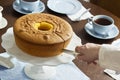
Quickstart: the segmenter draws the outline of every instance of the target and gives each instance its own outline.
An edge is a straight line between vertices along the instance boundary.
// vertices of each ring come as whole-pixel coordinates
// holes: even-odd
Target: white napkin
[[[90,12],[85,13],[84,15],[82,15],[87,9],[82,5],[81,9],[76,13],[75,14],[68,14],[67,16],[68,16],[69,19],[73,21],[76,21],[77,18],[81,16],[81,18],[79,20],[84,20],[86,19],[93,16]],[[82,16],[81,15],[82,15]]]

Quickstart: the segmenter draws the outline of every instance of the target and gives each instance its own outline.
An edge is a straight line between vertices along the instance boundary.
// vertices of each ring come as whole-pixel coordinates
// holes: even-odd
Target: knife
[[[67,49],[63,49],[63,53],[64,52],[68,54],[73,55],[75,57],[79,54],[81,53],[78,53],[72,50]]]

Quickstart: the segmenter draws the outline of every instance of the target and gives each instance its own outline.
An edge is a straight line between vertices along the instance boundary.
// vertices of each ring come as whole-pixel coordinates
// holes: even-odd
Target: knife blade
[[[78,53],[72,50],[67,49],[63,49],[63,53],[64,52],[71,55],[75,56],[75,57],[79,54],[81,53]]]

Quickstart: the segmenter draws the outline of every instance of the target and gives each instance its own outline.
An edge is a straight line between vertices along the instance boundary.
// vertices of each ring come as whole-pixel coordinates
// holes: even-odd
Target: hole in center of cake
[[[35,23],[34,28],[38,30],[48,31],[49,30],[53,28],[53,25],[51,23],[45,22],[41,22],[39,23]]]

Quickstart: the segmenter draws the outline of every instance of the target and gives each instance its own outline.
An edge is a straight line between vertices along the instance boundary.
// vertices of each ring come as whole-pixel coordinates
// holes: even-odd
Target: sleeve
[[[106,68],[115,70],[120,71],[120,47],[118,47],[106,44],[103,44],[100,49],[99,54],[99,62],[100,66]]]

